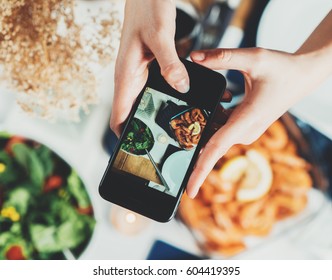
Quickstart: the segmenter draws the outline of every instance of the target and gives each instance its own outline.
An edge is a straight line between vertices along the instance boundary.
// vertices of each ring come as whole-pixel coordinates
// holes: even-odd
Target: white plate
[[[164,177],[170,188],[170,192],[169,193],[175,196],[178,192],[183,180],[190,163],[194,151],[180,151],[174,153],[167,158],[163,166],[162,170],[162,174]]]

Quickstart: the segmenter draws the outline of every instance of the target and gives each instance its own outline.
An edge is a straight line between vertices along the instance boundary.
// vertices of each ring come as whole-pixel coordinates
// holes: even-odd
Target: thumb
[[[207,50],[195,51],[191,53],[191,57],[194,62],[201,64],[207,67],[215,70],[228,69],[243,71],[247,73],[250,73],[253,66],[256,62],[261,61],[261,56],[265,50],[258,48],[243,48],[241,49],[219,49]]]
[[[180,60],[177,54],[175,47],[174,39],[170,38],[169,40],[165,40],[165,35],[162,40],[155,40],[150,47],[150,48],[157,60],[159,64],[161,69],[161,73],[165,80],[174,88],[181,93],[185,93],[189,91],[190,87],[189,77],[186,68]]]
[[[257,110],[254,109],[257,102],[250,103],[245,99],[232,113],[226,124],[219,129],[209,140],[203,149],[197,161],[194,169],[187,184],[187,194],[193,199],[196,195],[200,187],[218,160],[235,144],[243,144],[248,145],[257,139],[267,128],[270,123],[268,119],[261,120],[261,115],[257,114]]]

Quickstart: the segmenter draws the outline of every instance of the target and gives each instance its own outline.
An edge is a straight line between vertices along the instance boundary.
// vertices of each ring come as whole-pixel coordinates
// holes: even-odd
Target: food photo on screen
[[[112,168],[115,170],[128,173],[141,178],[147,180],[147,186],[173,196],[177,196],[183,180],[198,143],[205,128],[209,112],[203,109],[193,107],[185,102],[148,87],[144,91],[142,98],[134,115],[126,130],[120,146],[120,150],[117,154]]]

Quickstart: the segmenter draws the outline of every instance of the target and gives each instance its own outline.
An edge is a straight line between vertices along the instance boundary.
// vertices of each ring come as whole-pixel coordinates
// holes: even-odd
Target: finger
[[[130,112],[133,104],[146,81],[148,73],[147,65],[148,61],[143,60],[141,52],[139,51],[141,47],[138,43],[133,42],[130,48],[126,48],[124,56],[123,53],[119,53],[116,63],[114,83],[115,81],[114,89],[113,106],[111,115],[110,126],[117,136],[119,137],[122,131],[122,127]]]
[[[209,50],[195,51],[191,53],[191,57],[194,62],[201,64],[209,68],[217,70],[228,69],[237,70],[246,72],[250,72],[251,68],[257,61],[257,56],[264,51],[255,47],[250,49],[217,49]]]
[[[200,188],[205,180],[207,176],[213,168],[215,164],[228,150],[232,145],[232,141],[222,142],[223,138],[222,133],[223,135],[223,129],[219,129],[216,133],[209,141],[204,148],[198,159],[198,160],[188,182],[187,189],[187,193],[190,198],[194,198],[197,194]]]
[[[167,82],[174,88],[181,93],[185,93],[189,91],[190,87],[189,77],[186,68],[180,60],[178,56],[175,48],[175,44],[173,36],[168,35],[164,36],[157,35],[157,37],[149,46],[152,52],[156,58],[159,64],[161,69],[161,73]]]
[[[119,137],[122,131],[123,125],[127,118],[140,91],[143,87],[147,78],[147,72],[141,76],[143,77],[138,77],[135,79],[123,79],[122,82],[123,84],[116,87],[118,93],[114,96],[113,100],[113,104],[110,122],[110,126],[117,136]],[[122,85],[126,83],[129,85]],[[129,92],[132,94],[125,94]]]
[[[242,144],[249,144],[256,140],[265,130],[268,126],[269,122],[265,119],[262,119],[255,108],[255,103],[250,103],[244,100],[233,112],[225,125],[214,134],[203,149],[199,157],[195,167],[188,182],[187,191],[189,197],[194,198],[197,194],[201,186],[209,173],[213,168],[216,163],[233,145],[241,143]]]

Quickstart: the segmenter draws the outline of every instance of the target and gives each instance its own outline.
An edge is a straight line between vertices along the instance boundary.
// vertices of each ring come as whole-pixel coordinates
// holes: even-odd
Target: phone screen
[[[152,188],[171,196],[176,197],[178,194],[189,166],[207,123],[210,113],[208,110],[190,104],[173,96],[171,96],[150,87],[146,87],[142,95],[137,108],[130,122],[127,126],[120,143],[120,148],[113,163],[112,171],[123,174],[130,174],[131,178],[144,179],[146,187]]]
[[[147,81],[134,104],[124,128],[123,132],[118,142],[99,186],[99,193],[106,200],[160,222],[167,222],[174,216],[200,150],[215,130],[220,101],[225,91],[226,81],[222,75],[202,66],[180,58],[187,70],[190,80],[190,88],[187,93],[181,94],[169,85],[161,74],[161,70],[156,60],[152,61],[149,67],[149,73]]]

